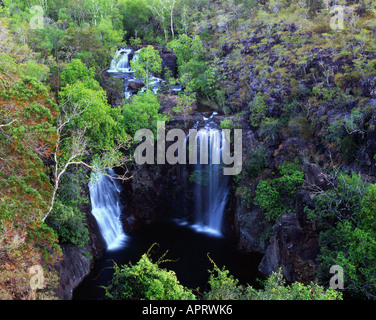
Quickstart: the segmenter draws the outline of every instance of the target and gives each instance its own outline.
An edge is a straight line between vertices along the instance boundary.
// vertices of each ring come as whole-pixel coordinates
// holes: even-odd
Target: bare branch
[[[3,127],[11,125],[13,122],[17,121],[17,119],[14,119],[8,123],[4,124],[0,124],[0,128]]]

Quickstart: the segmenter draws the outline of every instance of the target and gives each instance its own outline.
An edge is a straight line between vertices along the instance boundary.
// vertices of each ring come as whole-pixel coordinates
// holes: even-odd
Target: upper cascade
[[[106,71],[113,74],[117,77],[124,79],[125,95],[126,100],[138,91],[135,87],[140,89],[141,92],[145,92],[146,88],[145,84],[139,79],[135,76],[135,72],[131,69],[131,65],[130,61],[138,61],[138,55],[139,50],[135,51],[131,48],[121,48],[117,50],[111,62],[110,68]],[[157,77],[151,76],[148,85],[152,88],[153,93],[157,93],[158,90],[161,86],[164,80]],[[130,86],[131,83],[137,84]]]

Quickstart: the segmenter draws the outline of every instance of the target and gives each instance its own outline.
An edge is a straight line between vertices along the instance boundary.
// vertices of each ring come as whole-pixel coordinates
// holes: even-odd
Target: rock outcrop
[[[320,248],[319,249],[318,236],[319,234],[315,227],[315,223],[308,223],[303,208],[307,205],[311,205],[311,200],[309,196],[305,191],[300,191],[297,196],[297,209],[294,213],[283,215],[273,227],[273,234],[264,256],[259,266],[259,270],[266,276],[281,268],[284,275],[289,282],[299,281],[306,282],[313,280],[315,276],[315,271],[318,265],[317,258]]]
[[[89,274],[90,270],[91,263],[91,259],[84,252],[90,252],[89,246],[85,246],[81,248],[77,248],[72,246],[61,246],[63,255],[63,259],[57,263],[56,262],[55,268],[59,277],[59,284],[56,293],[58,298],[64,300],[68,300],[72,299],[73,290],[78,286],[85,276]]]

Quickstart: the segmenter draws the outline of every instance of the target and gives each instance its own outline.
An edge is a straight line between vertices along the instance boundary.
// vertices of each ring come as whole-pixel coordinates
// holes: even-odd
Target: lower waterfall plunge
[[[127,237],[124,233],[120,219],[121,209],[120,210],[119,198],[121,190],[121,187],[116,179],[112,179],[97,172],[93,171],[91,174],[91,180],[89,184],[92,212],[97,221],[102,235],[106,243],[108,251],[121,248],[124,244]],[[108,170],[109,175],[115,175],[112,170]]]

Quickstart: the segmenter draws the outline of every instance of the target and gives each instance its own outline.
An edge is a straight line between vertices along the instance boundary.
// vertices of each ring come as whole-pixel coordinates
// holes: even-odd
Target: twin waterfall
[[[208,233],[217,236],[222,236],[222,229],[223,217],[229,191],[229,177],[223,175],[223,168],[220,162],[226,145],[224,136],[214,123],[211,118],[204,118],[206,126],[197,131],[196,142],[199,149],[197,164],[190,168],[190,180],[193,184],[194,220],[191,225],[196,231]],[[91,175],[91,180],[89,184],[92,209],[92,213],[96,219],[101,233],[107,245],[107,250],[121,249],[125,244],[127,237],[123,230],[122,224],[120,218],[121,214],[120,199],[121,186],[116,179],[109,177],[115,175],[113,171],[108,171],[109,176],[105,176],[99,173],[93,171]],[[123,48],[118,50],[111,64],[111,67],[107,71],[115,75],[124,79],[127,97],[132,95],[127,89],[129,81],[140,81],[134,78],[134,74],[130,68],[129,57],[133,54],[132,59],[137,59],[137,52],[133,52],[131,49]],[[156,81],[157,77],[151,80]],[[205,157],[201,156],[203,153]]]

